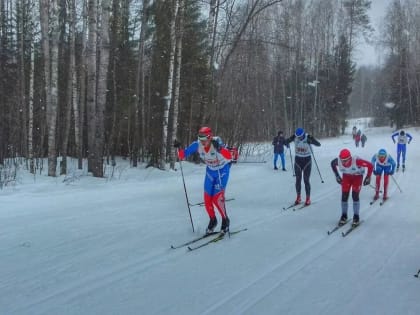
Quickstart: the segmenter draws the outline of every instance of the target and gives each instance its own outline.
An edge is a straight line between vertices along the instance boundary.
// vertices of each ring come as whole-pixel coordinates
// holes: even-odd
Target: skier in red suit
[[[339,157],[332,160],[331,165],[333,171],[336,177],[336,181],[341,185],[342,189],[341,206],[342,214],[338,225],[343,225],[347,222],[348,202],[350,191],[352,191],[353,207],[353,225],[356,226],[360,223],[359,213],[360,207],[359,195],[362,185],[369,185],[373,169],[372,163],[356,156],[352,156],[348,149],[344,149],[340,151]],[[363,176],[365,172],[365,168],[367,168],[367,173],[365,178],[363,181]],[[340,176],[339,171],[341,171],[342,177]]]

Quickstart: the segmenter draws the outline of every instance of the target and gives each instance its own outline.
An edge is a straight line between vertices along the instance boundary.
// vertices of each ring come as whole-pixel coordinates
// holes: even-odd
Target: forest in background
[[[397,127],[420,122],[420,4],[414,0],[394,0],[387,9],[379,39],[372,39],[373,30],[367,14],[371,4],[368,0],[224,0],[158,0],[0,0],[0,165],[18,157],[23,158],[31,172],[35,173],[41,159],[48,156],[48,175],[56,176],[57,158],[61,157],[60,174],[67,173],[66,156],[78,157],[80,169],[84,158],[88,160],[88,169],[95,176],[104,177],[104,164],[114,164],[116,155],[129,158],[134,168],[140,161],[161,169],[175,166],[176,154],[172,144],[176,138],[186,145],[195,139],[199,126],[208,125],[228,144],[240,147],[245,142],[271,139],[280,128],[288,135],[297,125],[318,136],[336,136],[344,131],[346,118],[360,114],[376,117],[378,124],[393,121]],[[353,60],[354,52],[363,37],[381,46],[386,56],[383,66],[358,69]]]

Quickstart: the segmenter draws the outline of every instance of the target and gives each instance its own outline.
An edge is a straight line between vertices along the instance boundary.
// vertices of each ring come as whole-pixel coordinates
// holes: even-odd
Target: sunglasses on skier
[[[198,135],[198,139],[201,141],[205,141],[209,140],[210,136],[208,135]]]
[[[340,159],[343,164],[347,164],[351,159],[353,157],[350,156],[344,159]]]

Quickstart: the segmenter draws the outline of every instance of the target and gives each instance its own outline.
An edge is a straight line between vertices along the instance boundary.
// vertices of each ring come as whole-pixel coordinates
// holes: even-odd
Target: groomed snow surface
[[[341,191],[330,168],[330,162],[342,148],[349,148],[352,153],[369,160],[381,148],[386,148],[396,159],[396,147],[391,140],[392,129],[384,127],[363,129],[368,138],[366,148],[356,148],[349,135],[331,139],[320,139],[322,146],[313,148],[319,172],[314,162],[312,169],[312,206],[298,211],[282,210],[295,200],[295,184],[288,150],[286,164],[287,172],[273,170],[271,138],[267,143],[252,146],[253,156],[247,157],[247,162],[265,160],[267,163],[239,163],[232,166],[226,197],[235,199],[227,203],[227,212],[231,219],[231,230],[249,228],[244,232],[192,252],[185,248],[171,249],[171,245],[182,243],[203,234],[209,219],[203,206],[190,207],[195,233],[190,221],[179,164],[176,171],[161,171],[151,168],[130,168],[127,161],[120,160],[112,178],[99,179],[73,171],[68,177],[50,178],[46,174],[31,176],[24,169],[19,172],[17,181],[0,190],[0,315],[39,314],[63,315],[68,314],[201,314],[273,314],[332,314],[420,314],[420,279],[413,276],[420,268],[420,195],[419,191],[420,131],[415,128],[404,129],[415,138],[408,147],[405,173],[396,173],[390,183],[388,201],[382,206],[377,203],[368,205],[375,191],[369,186],[362,187],[360,216],[365,223],[343,239],[341,231],[327,235],[339,220]],[[184,162],[182,166],[189,200],[192,204],[202,201],[205,166]],[[353,215],[350,201],[349,216]],[[76,160],[69,163],[75,168]]]

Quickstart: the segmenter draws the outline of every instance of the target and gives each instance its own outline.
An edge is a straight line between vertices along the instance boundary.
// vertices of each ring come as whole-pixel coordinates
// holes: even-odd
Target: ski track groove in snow
[[[291,278],[300,273],[318,259],[327,254],[331,248],[346,240],[342,238],[341,233],[337,233],[321,237],[310,245],[304,248],[299,252],[277,264],[257,278],[252,279],[249,284],[228,295],[218,303],[215,304],[202,314],[215,314],[223,312],[230,314],[245,314],[248,310],[280,287]],[[389,199],[384,205],[380,206],[378,202],[372,205],[365,201],[360,213],[363,214],[363,218],[367,220],[364,225],[369,222],[369,218],[386,209],[392,199]],[[389,260],[397,254],[397,251],[393,251],[383,262],[371,276],[371,278],[377,277]],[[315,199],[317,208],[319,205],[319,201],[336,192],[331,190],[327,193],[323,193]],[[356,289],[354,295],[349,297],[347,305],[351,305],[353,300],[359,295],[364,294]],[[389,197],[400,192],[395,184]],[[349,214],[352,210],[350,196],[349,203]],[[351,234],[362,233],[362,230],[356,230]],[[395,177],[397,183],[401,175]],[[324,308],[328,308],[328,303]],[[374,180],[374,175],[371,176]]]
[[[55,304],[59,305],[69,300],[74,299],[80,296],[86,295],[93,291],[108,287],[114,283],[124,279],[133,277],[133,275],[140,278],[139,273],[144,272],[156,265],[168,260],[167,252],[161,251],[150,256],[146,259],[141,259],[127,263],[120,263],[114,268],[109,268],[104,271],[96,272],[95,271],[94,276],[86,277],[82,280],[67,284],[64,288],[40,299],[28,305],[21,305],[13,311],[21,313],[29,313],[38,306],[50,300],[54,300]],[[52,271],[50,270],[46,270],[45,272]]]

